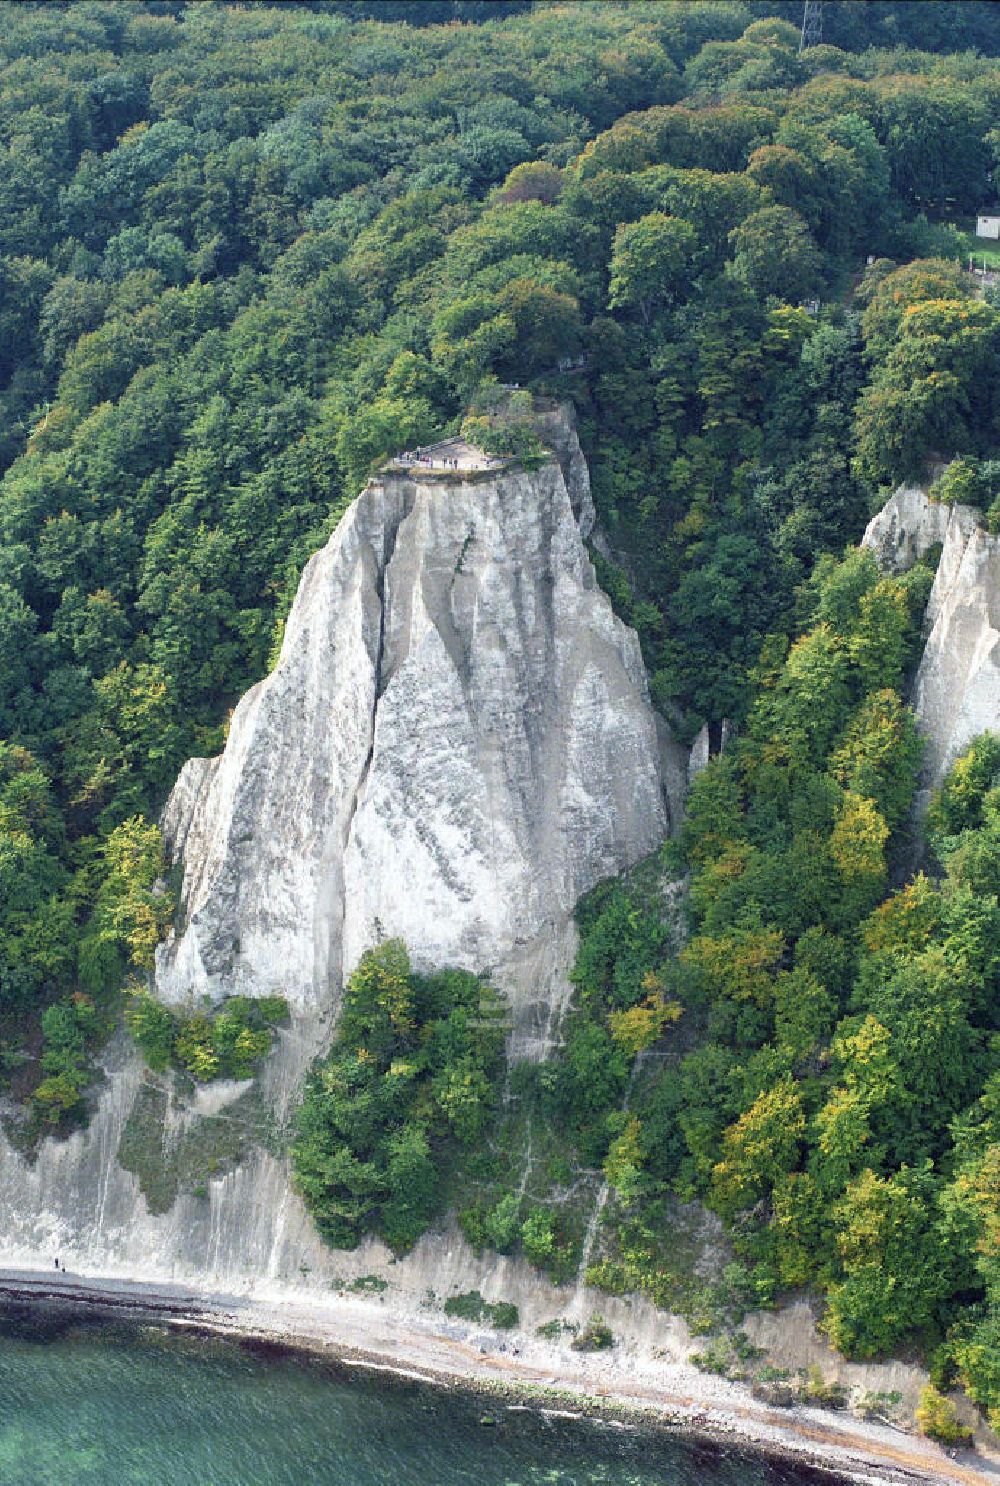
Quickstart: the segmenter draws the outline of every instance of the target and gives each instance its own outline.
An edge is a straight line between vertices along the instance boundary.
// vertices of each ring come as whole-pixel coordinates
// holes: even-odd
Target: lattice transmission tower
[[[820,44],[822,40],[822,12],[823,0],[805,0],[800,43],[800,54],[809,47]]]

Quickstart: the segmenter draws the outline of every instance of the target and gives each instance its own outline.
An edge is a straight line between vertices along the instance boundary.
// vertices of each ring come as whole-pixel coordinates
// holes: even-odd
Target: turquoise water
[[[37,1311],[0,1319],[0,1483],[4,1486],[238,1486],[626,1486],[810,1486],[821,1478],[812,1473],[663,1436],[642,1435],[584,1421],[551,1420],[464,1395],[364,1375],[326,1363],[204,1338],[182,1338],[153,1329],[94,1323]],[[496,1423],[482,1422],[486,1410]]]

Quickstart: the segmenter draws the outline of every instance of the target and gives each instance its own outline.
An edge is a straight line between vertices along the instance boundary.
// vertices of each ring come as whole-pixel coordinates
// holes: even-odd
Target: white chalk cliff
[[[163,814],[168,847],[183,862],[182,925],[157,956],[157,992],[164,998],[282,993],[299,1012],[329,1008],[363,950],[389,936],[402,936],[418,969],[453,964],[491,973],[511,998],[522,1037],[530,1045],[565,996],[574,903],[592,885],[652,851],[680,806],[664,789],[658,732],[636,636],[613,613],[595,578],[582,538],[592,519],[587,473],[569,415],[561,409],[549,412],[542,429],[558,454],[538,469],[448,473],[390,469],[372,480],[304,571],[275,671],[240,701],[222,757],[188,762]]]
[[[0,1263],[51,1266],[54,1252],[84,1271],[238,1288],[263,1284],[327,1295],[345,1257],[325,1249],[289,1181],[285,1137],[307,1067],[332,1034],[342,975],[382,936],[403,935],[418,966],[460,964],[492,973],[514,1003],[513,1054],[540,1057],[550,1044],[569,990],[574,901],[591,885],[651,852],[680,808],[686,752],[673,744],[651,709],[638,643],[598,587],[582,539],[594,520],[587,473],[568,409],[544,409],[540,427],[555,456],[536,471],[390,472],[371,482],[303,573],[276,670],[241,700],[222,757],[189,761],[170,797],[163,824],[183,868],[183,921],[158,958],[157,989],[165,999],[281,991],[292,1001],[292,1018],[254,1083],[191,1088],[185,1079],[149,1071],[123,1031],[101,1056],[105,1074],[89,1126],[24,1158],[0,1128]],[[454,1263],[471,1284],[490,1284],[489,1268],[452,1239],[427,1238],[418,1277],[424,1290]],[[388,1260],[378,1245],[368,1245],[368,1266]]]
[[[286,1137],[305,1073],[333,1030],[340,973],[380,934],[403,933],[418,963],[460,962],[494,970],[516,1004],[515,1051],[538,1054],[563,1002],[576,894],[652,849],[680,812],[687,761],[651,713],[636,637],[617,621],[595,583],[582,541],[593,519],[585,465],[566,413],[552,409],[543,430],[558,459],[536,472],[439,480],[388,475],[370,485],[305,572],[275,672],[240,702],[222,758],[190,762],[173,792],[164,821],[183,866],[184,921],[157,966],[164,997],[282,989],[294,1000],[293,1015],[255,1081],[192,1087],[189,1079],[149,1070],[124,1030],[102,1052],[103,1076],[89,1125],[26,1156],[0,1125],[0,1268],[51,1272],[57,1254],[70,1275],[129,1279],[211,1295],[232,1317],[254,1319],[253,1301],[277,1304],[293,1329],[302,1317],[341,1318],[378,1274],[383,1322],[434,1330],[480,1348],[493,1345],[486,1331],[428,1306],[469,1289],[520,1307],[519,1345],[538,1348],[538,1324],[600,1308],[637,1375],[696,1346],[681,1321],[657,1311],[648,1299],[553,1286],[522,1259],[472,1252],[453,1225],[428,1234],[398,1263],[374,1238],[348,1253],[324,1245],[289,1179]],[[823,1348],[804,1303],[781,1315],[751,1318],[752,1334],[791,1367],[820,1365],[871,1391],[916,1391],[923,1379],[913,1367],[842,1364]],[[910,561],[947,534],[954,514],[916,498],[886,511],[868,535],[888,566]],[[706,1229],[705,1265],[726,1257]],[[694,755],[695,768],[709,753],[707,730]],[[559,1371],[559,1342],[541,1365]]]
[[[903,572],[939,544],[942,550],[925,615],[925,645],[910,697],[925,745],[921,782],[924,791],[936,787],[973,738],[984,731],[1000,729],[1000,539],[986,532],[981,515],[970,507],[933,502],[921,488],[901,487],[869,524],[863,539],[886,571]]]

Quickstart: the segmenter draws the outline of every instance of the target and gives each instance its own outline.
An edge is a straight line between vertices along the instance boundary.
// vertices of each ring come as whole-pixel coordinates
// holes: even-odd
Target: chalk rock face
[[[910,699],[926,744],[921,783],[925,790],[937,787],[956,758],[980,732],[1000,729],[1000,539],[988,535],[973,508],[935,503],[920,489],[904,488],[897,492],[868,526],[863,541],[888,571],[904,571],[937,543],[943,546],[925,617],[926,643]]]
[[[616,618],[595,579],[580,533],[592,516],[586,467],[566,412],[549,414],[545,432],[558,455],[535,472],[386,472],[369,484],[304,572],[275,672],[241,699],[222,758],[186,764],[163,815],[168,846],[183,862],[183,926],[158,954],[157,986],[164,999],[282,992],[299,1011],[327,1009],[364,950],[387,936],[403,936],[418,969],[452,964],[491,973],[512,998],[517,1019],[543,1023],[562,996],[573,945],[571,910],[581,892],[653,850],[681,805],[666,798],[657,728],[636,636]]]
[[[923,488],[904,485],[896,491],[877,515],[870,521],[862,539],[862,546],[871,549],[884,571],[898,574],[907,571],[934,546],[944,542],[950,524],[956,516],[964,527],[966,517],[971,517],[975,526],[975,514],[967,508],[931,501]]]

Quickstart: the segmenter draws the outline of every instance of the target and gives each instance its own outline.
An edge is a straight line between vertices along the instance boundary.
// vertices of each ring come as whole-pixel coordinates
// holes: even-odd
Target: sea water
[[[400,1380],[293,1353],[131,1324],[83,1321],[68,1312],[32,1309],[0,1315],[0,1483],[4,1486],[414,1486],[807,1486],[832,1477],[674,1435],[546,1415],[538,1407],[511,1408],[507,1402]]]

